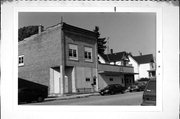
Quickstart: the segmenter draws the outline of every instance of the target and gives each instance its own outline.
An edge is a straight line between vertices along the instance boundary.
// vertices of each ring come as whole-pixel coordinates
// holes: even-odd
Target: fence
[[[76,89],[77,91],[77,93],[89,93],[93,92],[93,88],[80,88]]]

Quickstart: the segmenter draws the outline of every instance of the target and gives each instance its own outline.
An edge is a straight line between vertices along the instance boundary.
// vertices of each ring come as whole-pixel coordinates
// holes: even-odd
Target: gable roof
[[[153,55],[152,54],[148,54],[146,55],[136,56],[132,56],[135,60],[135,62],[136,60],[138,64],[142,64],[154,62]]]
[[[113,62],[120,61],[124,58],[123,57],[127,55],[127,54],[124,50],[123,52],[119,52],[110,54],[101,54],[102,58],[107,62]]]

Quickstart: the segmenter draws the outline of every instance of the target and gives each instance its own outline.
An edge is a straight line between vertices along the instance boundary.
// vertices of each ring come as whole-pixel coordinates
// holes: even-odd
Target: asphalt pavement
[[[131,92],[133,93],[118,94],[112,95],[108,95],[102,96],[97,93],[89,94],[74,95],[70,96],[59,97],[46,99],[44,102],[38,103],[31,103],[27,105],[140,105],[142,101],[142,96],[143,92]]]

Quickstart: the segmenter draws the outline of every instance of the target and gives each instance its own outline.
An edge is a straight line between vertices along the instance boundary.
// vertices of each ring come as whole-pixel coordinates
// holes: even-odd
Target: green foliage
[[[38,27],[40,26],[25,26],[27,27],[20,28],[18,31],[18,41],[21,41],[25,39],[26,38],[30,37],[30,36],[38,33]],[[44,28],[42,25],[41,28],[41,32],[42,32]]]
[[[94,31],[97,35],[97,39],[98,49],[98,53],[100,54],[104,54],[104,52],[106,48],[106,42],[108,41],[104,41],[107,39],[105,38],[100,38],[99,27],[97,26],[96,25]]]

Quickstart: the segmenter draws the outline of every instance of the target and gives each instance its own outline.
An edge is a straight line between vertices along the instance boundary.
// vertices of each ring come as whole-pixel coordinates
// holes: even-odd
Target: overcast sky
[[[19,28],[30,25],[43,25],[46,29],[46,27],[55,25],[61,22],[61,17],[63,17],[63,21],[67,23],[68,24],[89,30],[93,31],[93,30],[95,26],[99,26],[101,35],[101,37],[109,37],[109,48],[114,50],[114,52],[120,52],[125,51],[130,52],[134,55],[139,55],[139,50],[143,54],[151,54],[155,55],[155,51],[156,45],[155,43],[156,39],[156,14],[154,13],[39,13],[35,12],[33,13],[28,12],[24,13],[19,13]]]

